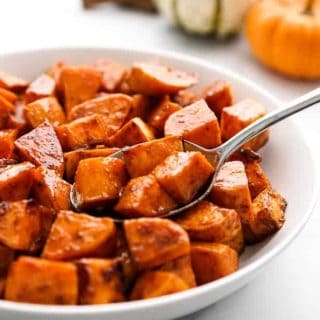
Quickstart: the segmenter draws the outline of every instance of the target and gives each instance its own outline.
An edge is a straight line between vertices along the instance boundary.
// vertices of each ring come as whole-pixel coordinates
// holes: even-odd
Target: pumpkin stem
[[[308,15],[312,15],[312,11],[314,0],[308,0],[304,11],[303,13]]]

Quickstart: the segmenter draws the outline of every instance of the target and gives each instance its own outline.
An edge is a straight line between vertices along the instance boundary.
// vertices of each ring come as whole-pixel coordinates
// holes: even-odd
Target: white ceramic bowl
[[[17,303],[0,300],[0,320],[58,320],[66,320],[70,319],[79,320],[150,320],[171,319],[194,312],[211,304],[228,295],[246,284],[274,257],[288,245],[303,227],[310,215],[315,204],[318,190],[316,166],[306,142],[298,128],[291,121],[287,120],[273,128],[270,141],[262,151],[264,161],[263,165],[274,187],[285,196],[288,202],[288,207],[286,213],[287,220],[283,228],[276,234],[260,244],[246,248],[245,252],[241,257],[241,265],[239,270],[233,274],[217,281],[180,293],[143,301],[93,306],[51,306]],[[140,50],[101,48],[89,49],[79,48],[77,49],[62,49],[22,52],[0,56],[0,70],[10,72],[31,79],[45,70],[53,63],[61,59],[74,64],[90,63],[99,58],[106,57],[117,60],[130,65],[132,62],[157,59],[183,70],[197,71],[200,76],[201,86],[215,79],[225,79],[231,82],[237,99],[249,97],[254,98],[264,104],[270,109],[276,108],[278,103],[270,94],[250,81],[237,75],[230,71],[218,66],[190,57],[169,53]]]

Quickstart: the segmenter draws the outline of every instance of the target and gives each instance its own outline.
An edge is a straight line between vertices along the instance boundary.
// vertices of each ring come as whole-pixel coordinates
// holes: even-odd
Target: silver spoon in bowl
[[[222,166],[229,156],[250,140],[260,134],[273,125],[289,117],[294,114],[312,106],[320,101],[320,87],[294,100],[282,109],[277,109],[256,121],[244,129],[220,146],[212,149],[207,149],[188,141],[183,141],[184,151],[194,151],[201,152],[208,160],[215,169],[215,171],[211,181],[205,191],[189,203],[172,211],[160,217],[165,218],[173,216],[183,212],[188,209],[194,206],[200,201],[207,197],[214,185],[217,176]],[[131,149],[133,147],[126,147],[109,156],[122,159],[125,152]],[[71,202],[74,208],[77,209],[76,196],[73,184],[70,197]],[[122,218],[117,216],[114,220],[120,222],[131,218]]]

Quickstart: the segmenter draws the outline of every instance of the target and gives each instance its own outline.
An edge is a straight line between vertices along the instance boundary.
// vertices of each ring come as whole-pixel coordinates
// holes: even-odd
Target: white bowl
[[[288,200],[288,207],[286,213],[287,220],[283,228],[276,234],[260,244],[246,248],[245,252],[241,257],[241,265],[239,270],[231,275],[211,283],[184,292],[148,300],[105,305],[83,306],[52,306],[18,303],[0,300],[0,320],[58,320],[66,320],[70,319],[83,320],[155,320],[176,318],[196,311],[209,305],[228,295],[248,283],[268,262],[285,248],[301,230],[308,219],[314,207],[318,192],[317,169],[306,141],[298,128],[291,121],[287,120],[273,128],[270,142],[262,151],[264,161],[263,165],[273,185]],[[89,49],[83,48],[77,49],[61,49],[21,52],[0,56],[0,70],[9,72],[31,79],[45,70],[54,62],[61,60],[76,64],[91,63],[99,58],[106,57],[117,60],[129,65],[133,62],[154,59],[160,60],[183,70],[195,71],[199,73],[202,86],[215,79],[224,79],[232,83],[236,98],[240,99],[248,97],[254,98],[267,106],[270,110],[278,106],[278,101],[267,92],[250,81],[223,68],[195,58],[156,51],[102,48]]]

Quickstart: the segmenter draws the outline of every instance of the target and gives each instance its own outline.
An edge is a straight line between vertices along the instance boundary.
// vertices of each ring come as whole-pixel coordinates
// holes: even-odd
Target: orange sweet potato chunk
[[[141,218],[139,219],[126,220],[124,223],[125,234],[132,259],[139,270],[144,270],[163,265],[164,264],[176,258],[190,254],[190,244],[188,235],[182,228],[171,220],[156,218]]]
[[[126,183],[127,177],[126,169],[123,160],[117,158],[107,157],[100,157],[96,158],[93,158],[81,160],[76,173],[74,189],[76,194],[76,199],[77,207],[81,209],[90,208],[96,208],[112,204],[118,199],[120,191]]]
[[[0,130],[8,127],[7,123],[8,121],[8,119],[12,112],[14,112],[14,105],[9,101],[7,99],[0,95]]]
[[[14,129],[7,129],[5,130],[0,130],[0,158],[12,158],[14,150],[14,142],[18,135],[18,130]]]
[[[42,165],[47,168],[56,171],[58,175],[62,176],[64,169],[64,163],[63,154],[61,146],[54,129],[51,124],[47,120],[40,125],[31,131],[21,137],[15,141],[15,145],[22,159],[29,161],[33,163],[37,166]]]
[[[52,226],[42,253],[42,257],[51,260],[69,260],[86,257],[104,257],[110,255],[114,252],[116,243],[116,229],[112,219],[106,218],[99,218],[80,213],[75,213],[71,211],[60,211]]]
[[[28,84],[29,84],[28,81],[25,80],[16,76],[4,72],[0,72],[0,87],[15,92],[20,92],[27,88]]]
[[[131,89],[136,92],[139,93],[152,96],[169,94],[174,93],[182,89],[185,89],[196,84],[198,81],[196,75],[193,73],[189,73],[181,71],[165,66],[156,64],[148,63],[137,63],[132,66],[131,72],[127,81]]]
[[[210,109],[204,100],[200,100],[170,115],[165,124],[164,131],[165,135],[171,135],[182,136],[186,140],[193,142],[207,148],[212,148],[221,144],[221,137],[219,124],[215,114]]]
[[[1,96],[11,103],[13,103],[13,104],[18,100],[18,96],[13,92],[9,90],[2,88],[0,88],[0,96]]]
[[[124,300],[120,276],[118,269],[118,260],[84,258],[75,262],[78,270],[79,282],[79,303],[83,305],[102,304],[116,302],[120,302]]]
[[[196,241],[216,242],[219,243],[227,244],[238,252],[242,252],[244,245],[240,216],[235,210],[222,208],[218,207],[207,201],[201,201],[201,202],[181,215],[176,218],[175,222],[179,224],[183,229],[187,231],[191,240]]]
[[[27,122],[32,128],[36,128],[38,126],[47,119],[55,128],[65,122],[65,115],[63,110],[57,99],[54,97],[46,97],[41,99],[40,99],[26,105],[24,109],[24,115]]]
[[[55,95],[55,91],[56,85],[55,80],[51,77],[45,74],[43,74],[38,77],[32,82],[30,84],[25,93],[25,99],[26,103],[30,103],[36,100],[46,97]]]
[[[131,217],[153,217],[165,215],[177,206],[176,202],[163,190],[153,175],[146,175],[148,176],[143,176],[132,179],[125,187],[118,203],[114,208],[116,212],[124,216]]]
[[[176,103],[182,107],[185,107],[192,104],[193,103],[197,100],[199,99],[198,95],[195,93],[185,90],[181,90],[176,93],[172,95],[171,94],[172,101]]]
[[[176,152],[183,151],[182,140],[178,137],[172,136],[168,136],[163,138],[154,140],[135,146],[129,150],[124,153],[124,160],[129,173],[132,178],[148,174],[159,164],[164,161],[166,157]]]
[[[109,144],[112,146],[122,148],[120,147],[130,146],[152,140],[155,138],[154,134],[152,130],[143,120],[138,117],[136,117],[127,122],[122,128],[109,138]]]
[[[177,275],[175,273],[163,271],[150,271],[141,275],[137,280],[133,288],[130,296],[130,300],[136,300],[153,298],[161,296],[175,293],[183,291],[188,289],[188,285]]]
[[[224,244],[216,243],[212,243],[201,242],[197,243],[191,243],[191,254],[192,266],[195,273],[197,284],[200,285],[213,281],[226,276],[236,271],[239,267],[238,256],[237,252],[235,250]]]
[[[136,117],[138,117],[144,119],[145,119],[148,113],[150,106],[151,101],[150,97],[148,97],[144,95],[138,94],[134,94],[132,97],[132,103],[133,101],[132,107],[129,114],[127,118],[127,121]]]
[[[18,100],[15,104],[15,108],[14,112],[9,115],[6,121],[6,128],[15,129],[17,129],[19,134],[20,135],[24,134],[29,128],[27,128],[27,124],[24,116],[24,112],[25,104],[22,100]],[[0,117],[0,127],[1,125],[1,115]]]
[[[7,165],[0,170],[0,201],[13,201],[20,200],[28,198],[32,187],[34,170],[34,165],[29,162],[21,162],[23,163]]]
[[[156,167],[153,172],[160,185],[179,203],[184,204],[190,202],[203,185],[205,184],[213,173],[214,169],[205,157],[200,152],[178,152],[166,158],[164,162]]]
[[[78,292],[78,286],[77,271],[74,263],[49,261],[42,259],[24,256],[20,256],[18,260],[12,263],[8,274],[5,293],[5,299],[13,301],[43,304],[72,305],[77,304]]]

